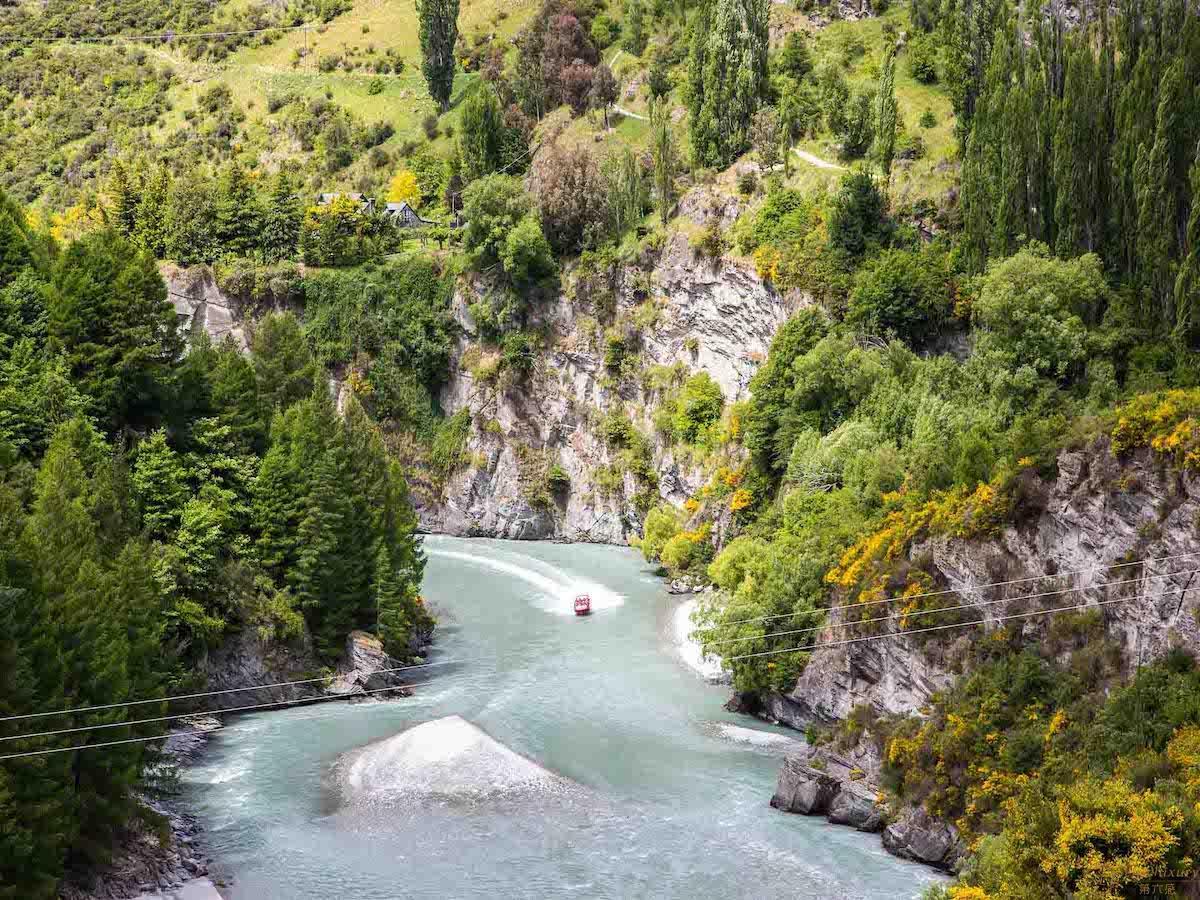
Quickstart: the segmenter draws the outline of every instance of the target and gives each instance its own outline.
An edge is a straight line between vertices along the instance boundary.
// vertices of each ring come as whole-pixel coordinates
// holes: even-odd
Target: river
[[[895,898],[916,897],[935,875],[885,854],[877,837],[768,808],[782,754],[799,737],[723,711],[728,689],[706,683],[684,664],[672,628],[679,599],[670,596],[634,552],[621,548],[430,537],[424,595],[441,617],[432,660],[447,662],[407,699],[351,705],[331,704],[241,717],[214,737],[202,762],[183,773],[184,802],[204,822],[215,877],[230,883],[223,893],[232,900],[490,897],[494,898]],[[587,619],[571,615],[570,600],[581,589],[590,592],[597,610]],[[507,778],[512,790],[491,794],[492,781]],[[473,732],[476,725],[515,755]],[[362,784],[387,784],[386,792],[363,791]]]

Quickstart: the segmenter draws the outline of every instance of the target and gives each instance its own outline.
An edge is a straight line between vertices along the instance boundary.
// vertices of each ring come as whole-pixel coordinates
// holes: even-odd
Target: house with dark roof
[[[398,202],[388,202],[384,211],[384,217],[390,220],[399,228],[417,228],[437,224],[430,220],[425,219],[405,201]]]

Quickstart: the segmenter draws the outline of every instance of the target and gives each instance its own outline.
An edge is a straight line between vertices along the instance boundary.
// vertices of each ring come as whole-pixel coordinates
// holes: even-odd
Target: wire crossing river
[[[429,556],[424,593],[440,616],[435,658],[460,660],[429,678],[412,698],[390,702],[311,707],[248,716],[215,737],[202,763],[184,773],[185,800],[205,823],[216,876],[232,882],[225,895],[238,900],[269,898],[635,898],[914,898],[933,875],[885,855],[878,838],[768,808],[782,754],[798,737],[722,711],[728,689],[707,684],[682,663],[673,635],[677,603],[633,552],[619,548],[432,538],[426,541]],[[570,603],[580,591],[593,597],[593,615],[575,618]]]

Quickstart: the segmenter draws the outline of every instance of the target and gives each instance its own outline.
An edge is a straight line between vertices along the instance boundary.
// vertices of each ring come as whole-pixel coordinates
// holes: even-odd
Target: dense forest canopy
[[[194,681],[194,662],[245,628],[274,641],[305,635],[328,662],[353,628],[374,631],[402,659],[432,623],[417,594],[423,567],[408,486],[430,497],[471,461],[469,408],[446,417],[438,399],[456,363],[482,392],[529,391],[553,337],[542,316],[551,298],[566,298],[597,355],[608,408],[588,412],[607,454],[594,479],[600,500],[635,487],[642,553],[670,574],[717,586],[699,632],[747,697],[790,690],[810,656],[794,638],[817,633],[833,605],[849,607],[855,634],[872,635],[871,603],[904,593],[904,622],[963,624],[928,565],[897,563],[926,538],[989,540],[1036,512],[1035,491],[1066,447],[1148,448],[1166,465],[1193,471],[1200,456],[1200,12],[1190,0],[1124,0],[1113,6],[934,0],[872,4],[876,18],[825,2],[545,0],[520,13],[427,0],[385,38],[349,3],[82,5],[57,0],[1,10],[0,93],[0,342],[0,716],[161,694]],[[1123,898],[1146,880],[1147,865],[1181,866],[1198,848],[1196,663],[1178,651],[1130,679],[1098,613],[1083,613],[1059,626],[997,634],[961,664],[965,675],[920,717],[855,717],[812,742],[879,741],[892,802],[920,804],[958,825],[976,854],[951,897]],[[0,764],[0,856],[0,896],[53,897],[61,877],[103,861],[136,802],[151,745],[130,744],[100,755],[83,750]],[[744,398],[734,403],[707,372],[648,364],[640,341],[658,316],[652,268],[677,237],[699,267],[744,266],[802,307],[779,329]],[[159,261],[210,265],[222,290],[257,315],[248,349],[180,333],[159,272]],[[662,504],[655,458],[665,450],[708,480],[681,508]],[[111,709],[68,716],[76,744],[151,733]],[[574,486],[550,459],[520,484],[523,499],[545,512]],[[238,30],[258,32],[223,40],[73,42],[94,32]],[[316,57],[278,28],[321,20],[341,42]],[[409,235],[386,215],[385,203],[404,203],[433,223]],[[16,750],[57,749],[68,742],[52,737],[7,741]]]
[[[249,629],[266,639],[291,639],[307,632],[320,659],[334,660],[352,628],[377,632],[390,653],[405,659],[432,622],[418,595],[423,564],[404,476],[375,425],[352,394],[339,414],[297,319],[290,313],[271,314],[259,323],[249,355],[196,338],[187,350],[153,258],[110,229],[62,246],[34,230],[14,203],[0,196],[0,307],[3,311],[0,384],[0,716],[156,697],[197,683],[192,664],[232,632]],[[131,817],[145,814],[135,792],[154,750],[148,744],[132,743],[100,752],[84,750],[6,760],[0,768],[0,896],[53,897],[64,871],[103,863]],[[119,724],[166,710],[152,705],[74,714],[52,720],[70,734],[5,741],[5,752],[28,753],[157,734],[162,726]],[[5,738],[31,733],[26,723],[5,721],[0,726]],[[436,289],[437,278],[414,278],[412,290]]]

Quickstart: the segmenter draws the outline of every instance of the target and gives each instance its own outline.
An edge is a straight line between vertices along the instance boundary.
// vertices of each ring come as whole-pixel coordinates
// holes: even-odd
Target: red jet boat
[[[581,594],[576,597],[574,601],[574,611],[577,616],[585,616],[591,614],[591,603],[590,596],[586,594]]]

